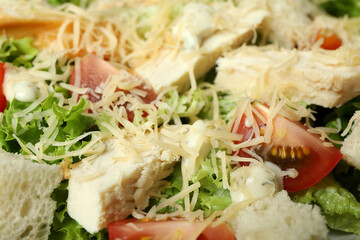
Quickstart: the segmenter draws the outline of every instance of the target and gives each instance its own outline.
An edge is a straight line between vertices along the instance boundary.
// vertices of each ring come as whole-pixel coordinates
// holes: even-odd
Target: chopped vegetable
[[[280,115],[276,115],[273,120],[273,130],[270,143],[261,145],[255,149],[255,152],[262,157],[265,161],[269,161],[275,163],[283,170],[294,168],[298,172],[298,176],[294,178],[287,176],[284,177],[284,189],[290,192],[302,190],[307,188],[315,184],[325,177],[336,165],[340,160],[342,155],[336,147],[332,146],[325,146],[323,141],[317,136],[308,132],[306,128],[299,123],[291,121]],[[247,123],[247,118],[245,115],[237,116],[240,120],[233,123],[238,125],[233,125],[233,131],[244,136],[242,142],[252,138],[253,134],[253,127]],[[252,105],[266,120],[269,116],[269,108],[257,102]],[[266,123],[253,113],[254,118],[260,130],[260,134],[264,135]],[[251,157],[240,149],[238,155],[245,157]]]
[[[322,181],[316,185],[305,191],[296,193],[293,197],[294,200],[298,202],[310,204],[316,204],[320,206],[330,228],[338,230],[360,234],[360,204],[354,196],[347,190],[330,178],[327,178]]]
[[[32,60],[34,59],[38,52],[32,45],[32,40],[29,38],[24,38],[16,40],[15,40],[11,38],[9,40],[5,40],[5,39],[0,37],[0,62],[9,62],[13,64],[15,66],[23,66],[27,68],[33,67],[32,66]]]
[[[48,132],[49,136],[46,137],[54,137],[55,141],[62,142],[64,143],[74,139],[90,129],[94,124],[95,122],[92,118],[81,115],[87,105],[87,101],[82,98],[77,105],[69,109],[61,107],[57,104],[59,100],[52,92],[40,105],[30,112],[27,116],[15,118],[14,115],[30,106],[31,103],[25,103],[14,99],[4,113],[4,117],[0,126],[0,148],[10,152],[16,152],[20,151],[23,154],[28,155],[29,153],[20,144],[30,144],[34,146],[36,145],[38,149],[43,151],[43,153],[53,157],[63,155],[67,151],[82,148],[89,140],[89,138],[85,138],[73,144],[67,149],[65,144],[57,146],[49,145],[43,140],[45,134],[48,130],[50,125],[55,128],[53,132]],[[45,111],[49,112],[50,116],[46,115],[39,119],[28,117]],[[63,159],[60,157],[59,159],[49,161],[50,163],[57,162]],[[16,128],[13,128],[13,120],[17,120]],[[79,160],[78,155],[75,159]],[[38,143],[42,143],[41,147]],[[36,155],[36,152],[31,153]]]
[[[225,223],[215,226],[217,227],[208,226],[203,231],[198,233],[196,232],[198,228],[202,227],[202,222],[192,222],[175,220],[161,221],[150,221],[142,220],[138,221],[133,219],[127,219],[114,222],[109,224],[108,228],[110,240],[123,239],[131,240],[146,239],[155,239],[159,240],[174,239],[193,239],[190,237],[197,237],[198,240],[215,240],[219,239],[228,240],[235,240],[235,238],[230,227]]]
[[[83,7],[87,7],[92,1],[93,0],[47,0],[49,4],[56,6],[61,5],[67,3],[71,3],[77,6]]]
[[[198,198],[194,210],[200,209],[204,211],[204,216],[206,217],[212,214],[213,212],[223,210],[231,204],[232,202],[229,190],[223,188],[222,177],[220,170],[217,176],[216,174],[209,155],[205,161],[201,162],[201,167],[198,171],[192,178],[189,184],[190,185],[193,183],[200,182],[201,186],[199,190]],[[182,180],[181,165],[180,163],[175,166],[174,173],[166,180],[170,181],[170,185],[165,187],[162,191],[166,199],[171,197],[179,193],[182,189]],[[177,210],[171,207],[167,207],[159,211],[162,213],[171,212]],[[160,199],[152,199],[152,205],[157,204],[162,201]],[[184,202],[181,198],[177,203],[181,205],[184,209]]]
[[[319,6],[322,8],[330,14],[337,17],[349,16],[350,17],[356,17],[360,16],[360,9],[359,0],[326,0],[324,1],[317,1],[319,2]]]
[[[320,47],[327,50],[335,50],[342,46],[342,41],[338,35],[336,33],[329,29],[325,28],[326,29],[320,29],[317,34],[315,38],[315,42],[319,41],[321,39],[322,41],[322,45],[321,43]]]

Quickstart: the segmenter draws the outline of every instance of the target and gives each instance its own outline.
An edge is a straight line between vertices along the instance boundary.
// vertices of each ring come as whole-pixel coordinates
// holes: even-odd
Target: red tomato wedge
[[[254,151],[266,161],[272,162],[276,164],[283,170],[294,168],[299,172],[297,178],[284,177],[284,189],[290,192],[302,190],[307,188],[315,184],[325,177],[336,165],[342,157],[341,152],[334,146],[329,147],[325,146],[319,136],[308,132],[306,127],[298,122],[294,122],[284,117],[277,115],[273,120],[273,131],[270,143],[260,145],[254,148]],[[244,136],[242,141],[245,141],[252,137],[252,127],[246,125],[246,116],[242,115],[240,121],[235,132]],[[266,118],[269,112],[267,107],[259,103],[254,103],[253,106],[258,110],[260,114]],[[254,118],[261,130],[267,126],[253,113]],[[251,157],[241,150],[237,154],[242,157]],[[235,127],[233,124],[232,131],[234,132]]]
[[[196,230],[203,224],[199,222],[193,222],[173,220],[161,221],[140,221],[133,219],[127,219],[114,222],[108,225],[109,239],[114,240],[118,239],[125,240],[137,240],[141,239],[152,240],[165,240],[179,239],[188,240]],[[197,238],[199,240],[235,240],[234,233],[233,235],[231,228],[227,224],[223,223],[215,227],[207,226]]]
[[[89,88],[95,91],[96,88],[98,87],[102,88],[106,81],[109,76],[115,74],[120,71],[114,67],[108,62],[107,62],[93,54],[89,54],[81,60],[80,65],[81,72],[80,73],[80,82],[78,86],[84,88]],[[141,86],[135,87],[148,93],[143,99],[145,103],[149,103],[155,100],[157,96],[151,89],[146,86],[147,85],[142,84]],[[76,83],[76,72],[75,67],[72,73],[70,80],[70,84],[75,85]],[[89,94],[89,101],[96,102],[100,100],[101,96],[99,97]]]
[[[342,41],[340,37],[333,31],[329,29],[325,28],[326,29],[320,29],[317,34],[315,38],[315,42],[319,40],[319,39],[323,39],[323,42],[321,46],[320,47],[327,50],[335,50],[341,46],[342,45]]]
[[[3,86],[4,82],[5,70],[4,65],[1,61],[0,63],[0,112],[3,112],[5,110],[6,106],[6,98],[3,91]]]
[[[119,71],[110,64],[93,54],[90,54],[84,58],[80,62],[80,82],[77,86],[84,88],[89,88],[93,90],[100,86],[100,89],[110,75],[115,74]],[[75,85],[76,83],[76,73],[75,68],[72,73],[70,80],[70,84]],[[93,102],[99,101],[101,99],[89,94],[89,100]]]
[[[81,60],[80,65],[80,83],[77,85],[83,88],[89,88],[95,91],[96,87],[103,88],[104,83],[110,75],[116,74],[120,71],[114,67],[109,63],[100,58],[93,54],[89,54]],[[136,88],[146,92],[146,96],[142,98],[143,102],[148,104],[155,100],[157,96],[151,89],[144,84],[141,85],[136,87]],[[90,102],[96,102],[101,99],[101,95],[96,96],[92,94],[88,94]],[[70,84],[76,85],[76,71],[74,67],[70,80]],[[131,123],[134,117],[134,113],[130,111],[126,108],[128,119]],[[147,116],[147,112],[143,112],[143,117]],[[130,93],[125,90],[117,89],[120,91],[124,91],[126,93]],[[125,103],[125,108],[127,105]]]

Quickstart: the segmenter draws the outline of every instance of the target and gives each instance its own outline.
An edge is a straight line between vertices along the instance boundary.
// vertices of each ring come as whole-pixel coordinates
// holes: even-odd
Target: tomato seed
[[[303,148],[302,146],[302,150],[303,152],[305,156],[306,154],[306,156],[310,154],[310,150],[311,151],[308,147],[304,146]]]

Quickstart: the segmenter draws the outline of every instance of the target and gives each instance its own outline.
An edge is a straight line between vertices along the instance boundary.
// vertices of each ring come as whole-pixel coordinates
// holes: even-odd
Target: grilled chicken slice
[[[239,8],[227,3],[218,3],[208,5],[201,3],[190,3],[184,7],[183,14],[173,25],[173,31],[175,41],[180,43],[180,47],[166,46],[159,51],[157,58],[149,60],[140,66],[135,68],[135,72],[147,81],[157,93],[170,87],[175,87],[180,91],[187,90],[191,85],[195,85],[195,79],[202,76],[214,66],[217,59],[230,49],[236,48],[251,38],[255,29],[259,26],[266,15],[268,11],[255,9],[250,5],[246,8]]]
[[[147,144],[140,150],[135,152],[129,151],[116,139],[110,139],[105,141],[106,148],[104,152],[91,161],[87,162],[83,162],[77,167],[71,170],[68,188],[69,192],[67,203],[68,211],[69,215],[85,228],[89,233],[94,233],[106,227],[108,223],[121,219],[125,219],[135,208],[142,209],[148,206],[149,194],[161,180],[171,174],[174,163],[178,160],[178,156],[171,154],[169,151],[152,144]]]
[[[223,58],[219,59],[217,68],[218,72],[217,76],[215,80],[215,84],[237,94],[243,94],[255,99],[260,99],[276,88],[278,92],[283,94],[294,101],[303,101],[309,104],[316,104],[325,107],[331,107],[340,106],[354,97],[360,94],[360,63],[358,59],[358,54],[359,50],[355,47],[342,47],[334,51],[320,49],[311,51],[303,51],[280,49],[271,46],[269,47],[243,47],[235,51],[228,54]]]

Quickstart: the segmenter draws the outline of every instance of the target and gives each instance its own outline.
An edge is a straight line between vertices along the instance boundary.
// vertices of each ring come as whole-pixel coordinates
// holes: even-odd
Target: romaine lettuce
[[[349,191],[342,187],[339,183],[335,182],[332,178],[329,177],[312,187],[304,191],[296,193],[293,197],[295,201],[308,204],[316,204],[320,206],[323,214],[325,216],[328,226],[333,229],[360,234],[360,204],[354,196]]]
[[[330,176],[325,180],[314,186],[295,195],[294,200],[306,203],[314,203],[320,206],[330,228],[347,232],[360,233],[360,187],[360,172],[353,167],[349,166],[346,162],[341,161],[332,172],[332,176]],[[339,123],[341,124],[339,133],[332,133],[329,135],[332,139],[340,141],[344,140],[344,136],[340,136],[340,132],[345,130],[348,124],[350,119],[356,111],[360,109],[360,97],[357,97],[337,108],[331,109],[324,109],[316,106],[318,113],[316,125],[335,128],[339,128]],[[339,144],[334,144],[339,148],[342,146]]]
[[[201,111],[205,104],[206,99],[205,99],[201,90],[199,88],[193,92],[189,91],[185,93],[180,95],[178,91],[174,90],[170,91],[163,96],[161,100],[162,102],[167,103],[170,109],[159,107],[158,112],[158,116],[160,117],[165,114],[171,117],[175,114],[181,117],[192,117],[197,115]],[[174,112],[169,112],[171,108]]]
[[[194,91],[190,91],[180,94],[176,90],[171,91],[164,95],[161,101],[168,104],[169,108],[159,107],[158,111],[158,115],[161,123],[167,120],[165,116],[173,120],[174,114],[181,118],[188,118],[194,121],[199,118],[201,119],[212,120],[214,112],[213,93],[214,92],[199,88]],[[236,103],[238,99],[237,97],[227,93],[223,92],[216,92],[217,97],[219,105],[218,106],[219,118],[227,123],[232,119],[233,119],[235,111],[237,107]]]
[[[54,6],[62,5],[63,4],[67,3],[71,3],[77,6],[84,7],[84,8],[88,6],[91,2],[93,0],[47,0],[49,4],[53,5]]]
[[[14,99],[5,111],[4,116],[0,125],[0,148],[1,148],[9,152],[19,152],[26,155],[26,151],[19,146],[18,139],[24,144],[30,143],[34,145],[39,142],[44,133],[45,130],[48,126],[48,117],[35,118],[35,117],[30,120],[19,117],[15,129],[13,127],[14,114],[27,108],[32,103],[25,103]],[[52,92],[44,101],[33,110],[32,109],[31,114],[40,116],[40,113],[51,109],[55,115],[57,120],[56,129],[57,133],[55,140],[61,142],[72,140],[88,130],[95,125],[95,121],[91,118],[81,114],[88,104],[85,99],[81,98],[77,105],[69,109],[58,106],[58,100]],[[53,156],[61,155],[68,151],[69,151],[81,148],[91,139],[82,139],[84,140],[74,143],[68,150],[63,146],[53,146],[51,145],[44,148],[44,153]],[[58,163],[61,159],[54,162]]]
[[[201,162],[201,166],[197,173],[193,176],[189,184],[190,185],[199,181],[201,184],[197,201],[195,206],[194,211],[200,209],[204,211],[204,216],[206,217],[210,215],[214,212],[223,210],[227,207],[232,203],[231,196],[229,190],[223,188],[223,179],[220,170],[218,176],[215,175],[215,171],[212,164],[211,158],[207,156],[206,160]],[[162,189],[162,193],[166,199],[171,197],[179,193],[182,189],[182,181],[181,164],[180,162],[175,165],[175,169],[172,175],[171,175],[166,179],[171,183]],[[167,207],[163,209],[158,213],[168,213],[177,210],[172,207]],[[151,199],[150,206],[157,205],[162,199]],[[181,199],[176,202],[184,208],[184,201],[185,200]],[[220,161],[218,159],[218,164],[220,165]],[[221,169],[219,165],[217,169]]]

